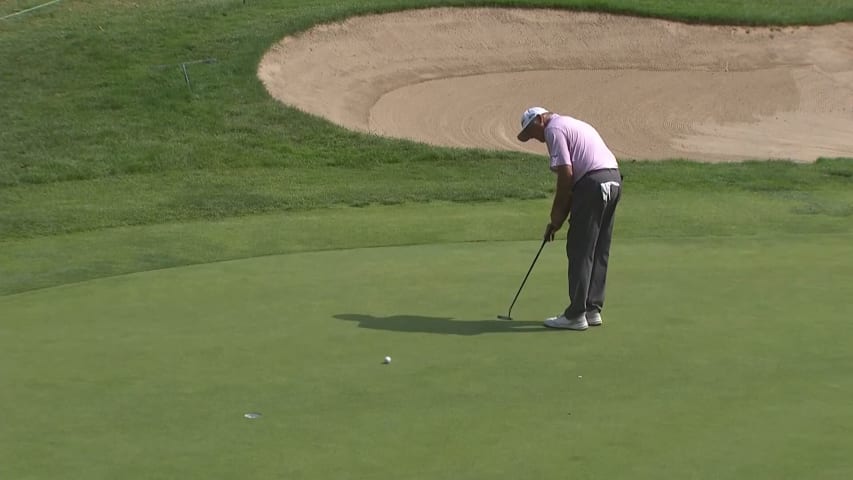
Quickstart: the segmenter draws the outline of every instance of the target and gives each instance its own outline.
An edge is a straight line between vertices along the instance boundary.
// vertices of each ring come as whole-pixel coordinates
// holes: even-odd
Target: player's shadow
[[[336,319],[358,322],[358,327],[363,328],[402,332],[412,332],[457,335],[475,335],[487,333],[513,333],[545,331],[541,322],[526,321],[490,320],[460,320],[449,317],[433,317],[413,315],[394,315],[381,317],[372,315],[347,313],[334,315]]]

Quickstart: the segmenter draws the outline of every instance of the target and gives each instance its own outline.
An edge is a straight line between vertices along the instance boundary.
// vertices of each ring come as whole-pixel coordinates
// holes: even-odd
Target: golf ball
[[[384,363],[386,364],[390,364],[392,360],[390,356],[385,356],[384,359]]]

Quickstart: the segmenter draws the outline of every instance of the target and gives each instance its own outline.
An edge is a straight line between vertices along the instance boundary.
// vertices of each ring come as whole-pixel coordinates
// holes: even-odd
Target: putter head
[[[510,316],[498,315],[497,318],[501,320],[507,320],[511,321],[513,320]]]

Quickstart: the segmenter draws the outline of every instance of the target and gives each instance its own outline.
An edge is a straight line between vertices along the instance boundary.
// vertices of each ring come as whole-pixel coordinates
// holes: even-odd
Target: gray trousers
[[[568,283],[570,304],[564,313],[567,318],[572,318],[591,311],[600,312],[604,305],[607,270],[614,222],[615,209],[621,196],[622,178],[617,168],[590,172],[576,182],[573,188],[573,195],[566,248],[569,263],[568,272]]]

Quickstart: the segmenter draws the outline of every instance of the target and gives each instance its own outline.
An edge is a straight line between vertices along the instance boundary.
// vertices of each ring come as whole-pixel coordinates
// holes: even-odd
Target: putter
[[[528,278],[537,260],[548,240],[544,239],[537,253],[514,298],[509,308],[508,312],[506,316],[502,315],[498,315],[497,318],[503,320],[513,320],[511,316],[511,311],[516,301]]]

